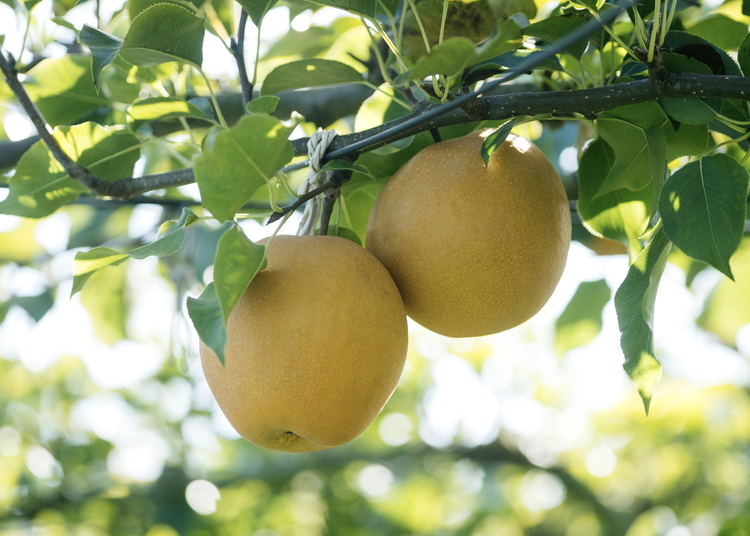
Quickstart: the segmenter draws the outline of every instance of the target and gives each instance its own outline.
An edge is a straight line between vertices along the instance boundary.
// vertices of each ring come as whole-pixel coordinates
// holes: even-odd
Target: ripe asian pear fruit
[[[315,451],[343,444],[358,436],[378,414],[394,390],[403,368],[407,347],[407,327],[405,310],[394,282],[381,263],[365,249],[343,238],[324,236],[276,236],[267,249],[268,266],[255,276],[228,318],[224,367],[213,352],[201,343],[200,352],[206,379],[223,412],[239,434],[252,443],[268,449],[295,452]]]
[[[481,336],[496,333],[521,324],[541,309],[556,288],[565,265],[571,237],[569,205],[562,183],[547,157],[527,139],[513,134],[494,152],[486,167],[480,153],[485,138],[493,130],[483,130],[427,147],[412,158],[390,179],[376,201],[368,221],[366,246],[390,272],[399,289],[409,316],[430,330],[451,337]]]

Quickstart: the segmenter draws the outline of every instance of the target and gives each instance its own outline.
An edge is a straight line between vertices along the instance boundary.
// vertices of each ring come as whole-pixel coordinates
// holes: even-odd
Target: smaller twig
[[[241,9],[237,40],[231,38],[230,45],[238,67],[243,103],[243,109],[246,109],[247,105],[252,99],[253,85],[249,79],[246,67],[244,52],[244,44],[248,15],[245,9]]]
[[[291,204],[283,208],[278,212],[274,212],[269,218],[266,224],[269,225],[277,221],[289,213],[295,210],[314,197],[324,192],[331,187],[331,183],[327,182],[326,183],[301,196]]]
[[[648,51],[639,47],[633,47],[633,52],[638,58],[642,62],[647,66],[650,78],[657,87],[663,87],[667,82],[670,76],[670,72],[666,68],[664,64],[662,55],[659,47],[655,47],[652,60],[648,61]]]
[[[337,170],[330,173],[327,183],[329,187],[324,198],[320,222],[320,235],[326,235],[328,231],[330,219],[334,208],[335,203],[339,196],[341,187],[350,180],[353,172],[350,170]]]
[[[429,130],[435,143],[438,143],[442,141],[442,136],[438,128],[433,128]]]

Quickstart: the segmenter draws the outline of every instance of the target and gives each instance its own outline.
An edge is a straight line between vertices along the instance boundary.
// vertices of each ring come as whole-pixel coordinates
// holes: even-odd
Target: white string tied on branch
[[[306,194],[318,187],[318,177],[322,160],[330,144],[340,133],[335,130],[319,130],[310,136],[308,143],[308,154],[310,170],[304,182],[296,192],[300,195]],[[297,234],[301,236],[311,236],[315,234],[315,230],[316,224],[320,217],[323,203],[321,196],[318,195],[306,202],[301,222]]]

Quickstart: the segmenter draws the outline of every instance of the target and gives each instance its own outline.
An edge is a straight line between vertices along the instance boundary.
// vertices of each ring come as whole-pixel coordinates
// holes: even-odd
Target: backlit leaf
[[[621,345],[625,358],[624,369],[636,387],[643,401],[646,414],[648,414],[654,390],[661,376],[661,366],[654,354],[653,331],[653,317],[654,305],[660,279],[665,267],[671,244],[663,229],[659,229],[631,266],[625,279],[615,294],[615,305],[621,337]]]
[[[73,264],[73,286],[71,292],[71,296],[80,291],[88,279],[98,270],[107,266],[120,264],[128,258],[133,258],[141,260],[151,256],[163,257],[171,255],[178,251],[184,242],[187,227],[193,224],[198,218],[191,210],[184,208],[179,220],[166,222],[162,225],[158,238],[153,242],[123,253],[106,247],[98,247],[86,252],[80,252],[76,254]]]
[[[528,26],[523,29],[523,33],[540,39],[552,45],[567,35],[587,23],[591,16],[586,13],[569,13],[567,14],[554,16],[543,19]],[[569,53],[577,58],[581,57],[587,46],[588,42],[588,38],[584,37],[566,48],[565,51]]]
[[[676,172],[666,181],[659,198],[659,209],[667,236],[687,255],[710,264],[729,277],[734,278],[728,261],[738,247],[743,234],[746,212],[746,200],[749,180],[747,171],[733,158],[725,154],[716,154],[687,164]]]
[[[204,112],[192,103],[188,102],[176,97],[155,97],[137,101],[128,108],[127,112],[131,119],[131,125],[134,130],[148,122],[179,117],[201,119],[207,121],[211,121]]]
[[[609,301],[611,296],[611,292],[606,280],[602,279],[597,281],[585,281],[581,283],[563,312],[555,323],[555,337],[554,346],[559,356],[571,349],[588,344],[598,335],[602,327],[602,310]]]
[[[15,173],[10,179],[10,192],[7,198],[0,203],[0,213],[36,218],[47,216],[65,204],[76,199],[86,188],[68,175],[43,142],[39,140],[21,157]],[[84,123],[70,127],[56,127],[54,135],[63,150],[73,159],[101,178],[112,181],[132,175],[134,165],[140,156],[138,139],[130,132],[118,131],[92,123]]]
[[[260,27],[265,14],[275,5],[277,0],[236,0],[245,10],[250,18],[257,27]]]
[[[487,166],[491,156],[495,151],[498,148],[503,144],[515,124],[515,119],[511,119],[505,123],[491,134],[485,138],[482,146],[481,153],[485,166]]]
[[[626,189],[618,189],[606,194],[596,196],[614,163],[614,152],[604,140],[600,138],[590,144],[582,156],[578,169],[580,190],[578,205],[578,211],[587,229],[596,235],[627,243],[633,251],[640,251],[640,243],[637,238],[645,231],[649,221],[651,211],[652,193],[650,188],[644,188],[638,191],[633,191]]]

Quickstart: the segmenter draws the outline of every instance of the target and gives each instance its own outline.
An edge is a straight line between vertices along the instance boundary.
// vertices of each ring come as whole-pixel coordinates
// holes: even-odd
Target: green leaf
[[[81,295],[81,302],[89,314],[96,336],[110,346],[127,337],[127,328],[128,300],[126,294],[126,273],[125,266],[118,266],[117,269],[113,269],[106,272],[93,273]]]
[[[341,237],[351,241],[358,245],[362,246],[362,242],[359,236],[356,232],[349,228],[336,225],[330,227],[327,235]]]
[[[337,61],[315,58],[289,62],[279,66],[269,73],[263,82],[261,89],[261,95],[267,95],[276,94],[282,91],[292,89],[351,83],[365,83],[365,77],[352,67],[346,64]]]
[[[64,27],[73,31],[77,33],[78,35],[79,31],[72,23],[61,17],[54,17],[50,19],[50,20],[60,26]]]
[[[230,220],[260,187],[269,184],[270,178],[293,158],[293,149],[288,137],[294,128],[272,117],[260,114],[252,114],[242,117],[232,129],[211,129],[204,139],[204,154],[195,160],[194,168],[196,179],[204,206],[220,221]]]
[[[583,13],[570,13],[562,15],[552,16],[534,23],[522,29],[524,34],[539,38],[548,43],[553,44],[588,22],[590,15]],[[588,38],[584,37],[566,48],[565,51],[577,58],[580,58],[584,52],[588,44]]]
[[[682,123],[696,125],[708,123],[716,117],[716,111],[701,99],[691,98],[679,98],[675,99],[669,99],[661,101],[664,110],[674,119]]]
[[[204,34],[204,18],[196,16],[190,9],[169,3],[155,4],[142,12],[133,20],[120,49],[120,56],[127,62],[140,67],[152,67],[165,62],[184,61],[200,69],[202,62],[202,50]]]
[[[631,250],[640,251],[640,243],[638,239],[646,229],[649,222],[652,202],[652,193],[650,188],[644,188],[638,191],[633,191],[626,189],[618,189],[603,195],[596,195],[614,164],[614,151],[601,137],[590,144],[582,156],[578,169],[580,191],[578,205],[578,212],[586,228],[596,236],[604,237],[629,244]]]
[[[737,64],[725,51],[701,37],[682,31],[677,31],[671,30],[665,37],[665,44],[673,50],[690,43],[696,43],[709,45],[715,50],[719,57],[724,68],[724,74],[731,76],[743,76]]]
[[[109,100],[98,94],[91,75],[90,59],[86,56],[70,54],[59,60],[44,60],[28,72],[25,84],[28,92],[49,124],[53,127],[59,125],[73,122],[85,114],[97,108],[111,105]]]
[[[605,280],[601,279],[597,281],[586,281],[581,283],[563,312],[556,321],[555,326],[556,330],[554,345],[556,352],[561,356],[571,349],[589,344],[600,332],[602,327],[602,310],[609,301],[611,296],[611,291]]]
[[[97,271],[105,267],[120,264],[128,258],[133,258],[141,260],[151,256],[163,257],[171,255],[178,251],[184,242],[187,227],[193,224],[199,218],[189,209],[183,208],[180,219],[166,222],[161,226],[159,237],[153,242],[124,253],[116,251],[106,247],[98,247],[85,252],[80,252],[76,254],[73,264],[73,274],[74,278],[71,293],[71,297],[81,290],[88,279]]]
[[[128,108],[127,112],[131,120],[131,127],[135,130],[144,124],[153,121],[162,120],[179,117],[193,118],[207,121],[211,121],[202,110],[193,104],[177,97],[155,97],[137,101]]]
[[[14,174],[9,180],[10,190],[8,197],[0,203],[0,213],[35,218],[47,216],[65,204],[75,200],[86,188],[67,174],[61,164],[56,160],[43,141],[37,141],[21,158]],[[117,131],[92,123],[85,123],[69,127],[56,127],[54,136],[66,154],[100,178],[111,181],[132,176],[134,166],[140,155],[138,149],[140,142],[133,134],[125,131]]]
[[[225,356],[224,351],[227,339],[226,329],[214,283],[210,283],[198,298],[187,297],[187,305],[188,313],[201,340],[216,354],[223,365],[225,364]]]
[[[696,156],[702,154],[708,146],[709,139],[708,124],[697,125],[681,124],[678,130],[673,129],[671,122],[667,122],[664,127],[667,143],[667,161],[670,162],[675,159],[684,156]]]
[[[697,23],[687,29],[689,33],[703,38],[715,45],[725,50],[737,50],[740,44],[746,36],[748,32],[748,25],[720,13],[716,13],[701,17]]]
[[[280,99],[276,96],[260,96],[247,103],[246,110],[249,113],[255,113],[271,115],[274,113]]]
[[[659,198],[659,207],[665,231],[670,240],[685,253],[693,258],[707,262],[732,279],[733,275],[728,261],[739,245],[744,228],[749,180],[748,174],[744,167],[727,154],[716,154],[687,164],[676,172],[666,181]]]
[[[748,34],[742,41],[738,50],[738,54],[737,59],[741,69],[744,76],[750,76],[750,34]]]
[[[123,41],[116,37],[110,35],[84,24],[79,34],[79,41],[88,46],[91,53],[91,71],[95,86],[99,90],[99,74],[104,67],[113,61],[119,51]]]
[[[315,0],[316,3],[338,8],[357,15],[363,15],[367,17],[374,18],[380,10],[377,0]],[[392,14],[394,14],[396,10],[391,10]]]
[[[522,42],[523,32],[515,21],[508,20],[502,22],[490,38],[480,45],[475,45],[473,41],[464,37],[454,37],[446,40],[441,44],[433,48],[430,53],[418,59],[411,73],[411,79],[422,78],[435,74],[441,74],[449,76],[455,76],[468,67],[501,55],[519,48]]]
[[[621,337],[621,345],[625,358],[623,366],[631,380],[635,385],[643,401],[647,416],[654,390],[661,376],[661,365],[654,355],[653,332],[653,313],[656,295],[660,279],[666,264],[671,244],[661,227],[654,235],[650,242],[631,266],[625,279],[615,294],[615,305]]]
[[[266,246],[253,243],[246,236],[239,225],[235,224],[232,228],[226,231],[219,240],[214,261],[214,283],[225,324],[235,305],[256,274],[267,266],[266,251]]]
[[[320,172],[332,170],[343,170],[355,172],[368,177],[374,180],[375,178],[365,166],[354,164],[344,160],[331,160],[321,167]]]
[[[603,195],[621,188],[637,191],[647,186],[655,179],[660,186],[666,172],[666,137],[661,127],[668,119],[661,108],[657,103],[649,103],[645,105],[630,105],[601,113],[597,122],[597,129],[599,134],[615,151],[615,161],[598,194]]]
[[[129,17],[132,22],[136,17],[149,8],[157,4],[169,3],[189,10],[195,12],[196,8],[192,2],[180,0],[128,0],[127,4]]]
[[[485,138],[480,152],[486,168],[491,156],[504,142],[511,131],[515,123],[515,119],[511,119],[505,123],[491,134]]]
[[[745,238],[732,258],[732,265],[735,282],[725,278],[720,279],[706,301],[702,312],[696,322],[699,326],[714,333],[726,344],[731,347],[736,347],[737,343],[736,338],[737,331],[750,322],[750,277],[750,239]]]
[[[238,3],[244,8],[248,15],[255,25],[256,27],[260,28],[263,19],[268,11],[276,4],[277,0],[237,0]]]

